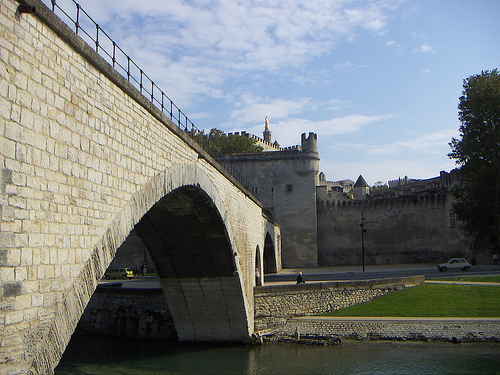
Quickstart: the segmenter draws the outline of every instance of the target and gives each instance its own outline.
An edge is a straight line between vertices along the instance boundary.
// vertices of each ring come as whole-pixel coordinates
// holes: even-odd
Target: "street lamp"
[[[365,221],[364,212],[362,212],[361,222],[360,223],[361,231],[361,235],[362,253],[362,264],[363,272],[365,272],[365,257],[364,238],[364,233],[368,230],[364,229]]]

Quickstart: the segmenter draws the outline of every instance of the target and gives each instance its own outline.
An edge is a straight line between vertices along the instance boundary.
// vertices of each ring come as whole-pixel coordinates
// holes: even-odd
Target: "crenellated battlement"
[[[318,212],[345,210],[374,210],[411,209],[418,207],[435,208],[445,207],[448,199],[448,194],[445,190],[437,193],[430,193],[407,196],[400,196],[392,198],[387,198],[360,200],[340,201],[342,200],[322,200],[317,202],[317,206]]]

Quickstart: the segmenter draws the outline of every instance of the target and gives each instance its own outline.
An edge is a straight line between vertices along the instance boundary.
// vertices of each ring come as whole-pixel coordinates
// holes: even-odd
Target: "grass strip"
[[[386,295],[371,301],[339,310],[322,314],[320,316],[379,317],[500,317],[500,287],[494,286],[443,284],[424,284],[419,286]]]
[[[453,277],[431,278],[426,278],[426,280],[443,281],[456,281],[477,282],[493,282],[500,283],[500,275],[497,275],[493,276],[464,276],[466,277],[461,276]]]

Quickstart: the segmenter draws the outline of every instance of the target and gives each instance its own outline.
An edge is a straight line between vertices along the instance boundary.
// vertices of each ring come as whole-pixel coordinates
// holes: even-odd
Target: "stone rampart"
[[[470,257],[470,240],[454,217],[451,210],[452,199],[444,190],[440,192],[390,198],[379,198],[360,201],[340,202],[318,201],[318,257],[320,266],[337,265],[352,265],[361,263],[361,242],[360,219],[365,218],[364,232],[365,264],[435,263],[454,257]]]
[[[256,331],[276,329],[282,326],[290,319],[294,317],[312,315],[336,310],[372,300],[383,295],[409,287],[421,284],[425,281],[424,276],[414,276],[410,277],[355,281],[345,281],[295,285],[279,285],[259,287],[254,289],[254,299],[255,313],[254,322]]]

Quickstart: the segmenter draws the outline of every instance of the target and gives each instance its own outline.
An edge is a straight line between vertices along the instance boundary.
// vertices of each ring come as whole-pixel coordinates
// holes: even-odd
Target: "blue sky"
[[[458,136],[458,104],[464,78],[500,66],[500,0],[392,0],[367,1],[345,0],[254,0],[153,0],[140,2],[136,0],[79,0],[80,4],[139,66],[149,75],[200,129],[216,127],[227,132],[246,131],[262,137],[265,116],[269,117],[273,139],[285,146],[300,144],[301,133],[317,132],[321,159],[320,168],[329,180],[356,179],[361,174],[369,184],[404,177],[423,179],[438,176],[441,170],[451,171],[456,165],[448,157],[450,138]],[[68,0],[57,0],[64,6]]]

